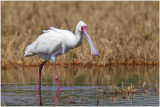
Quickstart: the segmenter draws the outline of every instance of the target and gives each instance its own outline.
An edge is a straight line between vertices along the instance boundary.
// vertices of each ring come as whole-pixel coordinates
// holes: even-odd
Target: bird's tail
[[[34,46],[33,45],[35,44],[32,44],[28,46],[25,50],[24,56],[27,57],[35,55],[34,54],[33,49],[34,51]]]

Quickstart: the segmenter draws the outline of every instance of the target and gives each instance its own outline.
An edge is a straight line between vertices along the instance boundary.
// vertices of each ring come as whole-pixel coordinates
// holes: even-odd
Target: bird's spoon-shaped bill
[[[91,49],[91,54],[95,56],[97,56],[99,54],[94,45],[88,33],[88,32],[87,28],[84,28],[84,32],[87,39],[90,45]]]

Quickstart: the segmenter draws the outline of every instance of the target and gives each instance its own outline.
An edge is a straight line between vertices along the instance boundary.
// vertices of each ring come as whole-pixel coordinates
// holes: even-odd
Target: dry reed
[[[47,29],[52,26],[63,29],[67,29],[73,32],[78,21],[82,20],[87,23],[89,32],[94,43],[100,54],[99,56],[93,57],[90,53],[90,48],[88,44],[85,38],[82,46],[70,51],[64,55],[57,58],[57,64],[71,64],[96,65],[119,64],[139,64],[158,65],[159,61],[158,47],[159,39],[158,41],[159,27],[158,25],[159,21],[159,6],[158,1],[146,2],[147,1],[137,2],[132,2],[128,1],[122,2],[82,2],[76,1],[78,2],[58,2],[54,1],[50,2],[40,1],[38,2],[34,1],[30,2],[8,1],[1,1],[2,8],[1,13],[2,20],[1,41],[1,63],[2,67],[9,66],[10,64],[33,65],[37,65],[43,61],[38,57],[34,56],[29,58],[24,57],[24,49],[36,39],[42,32],[42,30]]]

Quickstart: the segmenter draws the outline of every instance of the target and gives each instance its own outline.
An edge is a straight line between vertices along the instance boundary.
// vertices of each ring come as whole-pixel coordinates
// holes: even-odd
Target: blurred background
[[[158,65],[159,61],[159,50],[158,46],[159,40],[159,2],[157,1],[145,2],[147,1],[137,2],[132,2],[128,1],[124,2],[115,2],[111,1],[101,2],[93,1],[95,2],[77,1],[73,2],[73,1],[66,2],[62,1],[61,2],[51,1],[43,1],[39,2],[33,1],[12,1],[2,1],[1,4],[1,47],[1,63],[2,67],[6,67],[12,64],[31,65],[39,65],[43,60],[36,56],[32,57],[24,57],[24,51],[26,47],[34,41],[35,41],[38,36],[42,34],[42,30],[47,30],[51,26],[62,29],[66,29],[71,31],[74,33],[76,24],[81,20],[82,20],[87,24],[89,33],[95,46],[100,53],[98,57],[93,57],[90,53],[90,47],[85,37],[82,46],[68,52],[64,55],[57,58],[57,64],[89,64],[97,65],[118,64],[143,64]]]

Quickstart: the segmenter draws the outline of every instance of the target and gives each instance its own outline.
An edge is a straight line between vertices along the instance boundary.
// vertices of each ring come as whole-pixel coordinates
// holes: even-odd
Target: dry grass
[[[158,1],[146,2],[145,1],[139,2],[12,2],[2,1],[2,8],[1,12],[2,20],[1,47],[1,61],[2,67],[12,64],[36,65],[42,62],[39,57],[32,57],[28,58],[24,57],[24,49],[36,39],[42,32],[42,30],[47,29],[52,26],[63,29],[67,29],[73,32],[78,21],[82,20],[87,23],[89,32],[94,43],[100,54],[98,57],[93,57],[90,53],[90,48],[86,39],[84,37],[83,45],[67,53],[63,56],[59,56],[57,60],[57,64],[73,64],[78,61],[80,65],[81,64],[94,64],[98,65],[115,64],[147,64],[158,65],[159,61],[159,50],[158,46],[159,40],[158,41],[159,27],[158,25],[159,21],[159,8]]]
[[[122,101],[126,99],[130,99],[131,103],[133,102],[135,96],[138,95],[143,94],[144,97],[149,96],[152,94],[153,96],[153,94],[157,96],[158,95],[157,93],[159,92],[158,89],[154,90],[150,88],[149,90],[145,89],[140,89],[136,88],[138,89],[134,88],[134,86],[132,84],[126,87],[121,87],[121,88],[116,86],[114,83],[111,87],[110,85],[108,89],[105,88],[97,89],[99,93],[97,94],[97,98],[100,97],[98,98],[102,98],[103,93],[105,96],[109,96],[114,100],[120,96],[121,96],[122,100]]]

